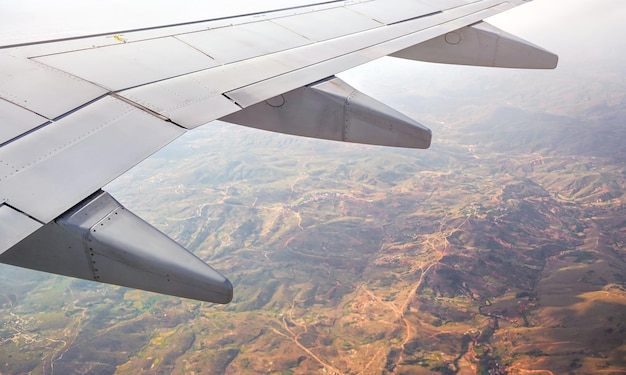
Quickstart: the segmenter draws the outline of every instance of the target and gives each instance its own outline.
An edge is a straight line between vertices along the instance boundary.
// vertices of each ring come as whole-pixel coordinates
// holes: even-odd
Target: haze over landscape
[[[131,210],[185,246],[231,279],[236,292],[232,304],[221,306],[35,272],[2,265],[0,269],[0,374],[42,373],[49,374],[194,374],[430,374],[541,374],[626,373],[626,111],[625,5],[615,0],[536,1],[495,18],[494,24],[559,54],[561,63],[556,71],[521,71],[435,65],[385,58],[341,75],[347,82],[432,128],[434,145],[428,150],[410,150],[339,143],[286,136],[215,122],[187,134],[104,188]]]

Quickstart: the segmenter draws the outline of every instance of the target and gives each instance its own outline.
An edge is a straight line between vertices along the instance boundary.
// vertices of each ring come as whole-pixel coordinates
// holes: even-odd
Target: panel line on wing
[[[298,47],[313,43],[309,39],[289,29],[270,20],[253,22],[226,27],[195,32],[176,35],[176,38],[199,50],[217,61],[222,65]]]
[[[0,116],[2,124],[0,124],[0,147],[10,142],[14,139],[27,132],[45,125],[49,120],[19,105],[2,98],[0,98]]]
[[[189,43],[183,39],[181,39],[179,35],[174,35],[171,37],[193,49],[205,55],[209,58],[216,61],[221,64],[221,62],[213,56],[194,45]],[[181,35],[185,35],[186,34],[181,34]]]
[[[46,119],[46,122],[43,123],[28,130],[21,133],[10,139],[8,139],[4,142],[0,143],[0,147],[4,147],[29,135],[40,131],[46,127],[51,125],[76,112],[96,102],[109,95],[110,94],[103,94],[65,113],[64,113],[53,119]],[[2,179],[0,177],[0,182]]]
[[[68,73],[50,66],[15,55],[7,51],[0,50],[0,97],[48,119],[53,119],[64,113],[106,93],[104,89]]]
[[[139,109],[148,113],[164,121],[171,122],[175,125],[179,126],[181,125],[176,124],[166,117],[138,103],[127,98],[116,93],[110,93],[111,96],[124,102]]]
[[[336,3],[342,3],[346,0],[331,0],[298,6],[288,7],[266,11],[261,11],[242,14],[234,16],[219,17],[217,18],[192,21],[156,26],[122,30],[100,33],[89,34],[80,36],[72,37],[59,38],[47,40],[43,40],[5,45],[0,45],[0,50],[18,47],[24,47],[51,43],[64,42],[92,38],[110,36],[114,35],[162,29],[213,22],[217,21],[235,19],[263,15],[288,11],[293,10],[311,8],[318,6],[328,5]]]
[[[384,24],[389,25],[428,14],[432,14],[441,11],[440,7],[436,7],[426,4],[422,1],[406,0],[386,0],[384,1],[370,1],[347,5],[347,8],[373,19]]]
[[[407,20],[398,21],[388,24],[389,25],[395,25],[397,24],[415,20],[442,13],[442,11],[437,11],[435,12],[429,13],[422,15],[406,19]]]
[[[54,126],[50,126],[33,133],[37,139],[36,141],[30,137],[21,137],[22,142],[31,143],[31,149],[28,154],[28,159],[21,151],[20,144],[16,142],[10,144],[2,148],[0,155],[4,156],[7,164],[12,159],[13,170],[9,175],[4,177],[0,176],[0,182],[32,166],[77,143],[100,130],[126,116],[132,112],[132,107],[124,107],[118,105],[114,108],[109,108],[109,113],[98,116],[100,121],[96,121],[80,123],[71,121],[69,126],[61,120],[70,116],[75,113],[81,114],[81,107],[61,116],[58,120],[54,122]],[[98,105],[89,108],[100,107]]]
[[[39,57],[34,60],[60,70],[111,91],[119,90],[214,67],[220,64],[209,57],[204,53],[173,37],[166,37],[135,42]]]
[[[2,202],[1,204],[0,202],[0,207],[5,206],[12,209],[13,210],[34,221],[42,225],[43,225],[47,224],[45,223],[23,211],[19,209],[19,208],[12,205],[8,202]]]
[[[43,226],[43,224],[33,218],[28,216],[5,203],[0,205],[0,254],[1,254]]]
[[[302,14],[272,19],[273,23],[280,25],[291,31],[303,36],[310,40],[318,42],[334,38],[341,37],[383,26],[383,24],[371,18],[367,17],[348,8],[340,7]],[[326,27],[319,27],[323,24],[329,25]]]

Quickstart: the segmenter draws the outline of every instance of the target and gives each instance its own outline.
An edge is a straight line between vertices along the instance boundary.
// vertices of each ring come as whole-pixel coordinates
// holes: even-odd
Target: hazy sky
[[[626,39],[622,36],[626,35],[626,0],[536,0],[529,3],[493,17],[488,21],[501,28],[533,42],[560,55],[562,58],[590,56],[596,57],[603,56],[617,58],[624,60],[626,56]]]

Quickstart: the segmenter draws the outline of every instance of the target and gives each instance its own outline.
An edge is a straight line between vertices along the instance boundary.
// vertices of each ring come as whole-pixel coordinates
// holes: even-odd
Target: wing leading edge
[[[100,188],[186,131],[216,119],[265,130],[340,141],[410,148],[429,148],[432,132],[412,119],[363,94],[333,75],[382,56],[446,63],[515,68],[555,68],[557,56],[485,23],[481,20],[524,2],[520,0],[374,0],[370,1],[333,1],[232,17],[53,40],[31,41],[0,48],[0,263],[217,303],[228,303],[232,298],[232,285],[224,276],[120,205]]]

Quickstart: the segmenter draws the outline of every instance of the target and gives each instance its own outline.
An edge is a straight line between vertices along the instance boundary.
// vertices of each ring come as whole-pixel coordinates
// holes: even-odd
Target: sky
[[[623,37],[626,33],[626,1],[620,0],[534,0],[533,2],[520,6],[491,18],[489,22],[507,31],[541,46],[556,53],[567,60],[568,58],[597,57],[617,58],[621,60],[626,60],[626,39]]]

